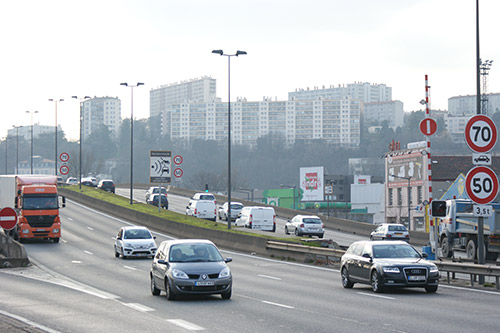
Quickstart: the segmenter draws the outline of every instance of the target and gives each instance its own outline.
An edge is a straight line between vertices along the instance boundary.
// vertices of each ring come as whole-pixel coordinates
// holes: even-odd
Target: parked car
[[[325,230],[324,225],[319,217],[314,215],[296,215],[291,219],[286,222],[285,227],[285,233],[288,234],[291,232],[298,236],[302,236],[306,235],[311,236],[318,236],[319,238],[323,238]]]
[[[244,207],[239,214],[235,222],[235,226],[242,226],[253,229],[275,232],[276,230],[276,221],[274,208],[270,207],[252,206],[248,207]]]
[[[97,186],[97,188],[113,193],[115,193],[115,185],[113,181],[114,180],[104,179],[102,180],[100,180]]]
[[[116,237],[114,247],[115,257],[119,257],[121,255],[123,259],[130,257],[152,257],[156,254],[157,246],[155,240],[156,238],[151,233],[148,228],[141,226],[126,226],[120,228]]]
[[[160,187],[158,186],[152,186],[146,191],[146,195],[145,197],[146,201],[148,201],[151,195],[154,194],[158,194],[160,191]],[[161,193],[167,196],[167,189],[164,187],[161,188]]]
[[[216,205],[216,199],[214,195],[214,194],[206,192],[198,192],[200,193],[195,193],[191,199],[192,200],[212,200]]]
[[[236,220],[236,219],[238,215],[244,207],[242,203],[238,202],[231,202],[231,220]],[[218,212],[218,216],[220,220],[224,220],[227,221],[227,216],[228,212],[229,204],[230,203],[226,202],[221,206],[219,207]]]
[[[359,283],[371,285],[373,291],[377,293],[382,292],[387,288],[396,287],[418,287],[425,288],[426,292],[433,293],[438,290],[439,272],[437,266],[433,263],[424,259],[427,257],[425,253],[421,254],[409,244],[403,241],[358,241],[351,244],[341,259],[341,277],[343,288],[352,288],[355,283]]]
[[[158,202],[159,200],[160,194],[152,194],[146,202],[151,205],[156,206],[158,206]],[[165,194],[161,194],[161,207],[167,209],[168,209],[168,199],[166,195]]]
[[[68,177],[66,181],[66,184],[69,185],[77,185],[78,183],[78,179],[74,177]]]
[[[170,240],[162,242],[154,259],[150,273],[150,285],[151,293],[156,296],[165,291],[168,300],[175,300],[177,296],[199,294],[205,295],[212,294],[220,294],[223,299],[230,299],[232,292],[232,275],[227,263],[231,262],[232,258],[223,258],[215,244],[208,240],[192,239],[182,239],[178,240]]]
[[[376,229],[370,234],[370,240],[403,240],[409,242],[410,238],[408,229],[404,225],[400,224],[387,223],[383,223],[378,225]]]
[[[186,215],[195,216],[193,217],[208,219],[216,221],[217,211],[216,205],[215,205],[214,201],[210,200],[190,200],[189,204],[186,207]]]

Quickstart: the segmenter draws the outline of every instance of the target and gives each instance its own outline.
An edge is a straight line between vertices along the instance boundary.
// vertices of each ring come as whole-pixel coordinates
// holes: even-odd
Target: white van
[[[270,207],[265,207],[253,206],[251,207],[244,207],[238,215],[238,217],[235,222],[235,226],[242,226],[253,229],[260,230],[276,232],[276,228],[275,213],[274,208]]]
[[[217,209],[214,201],[210,200],[191,200],[186,208],[186,215],[194,216],[194,217],[207,219],[211,220],[216,221]]]

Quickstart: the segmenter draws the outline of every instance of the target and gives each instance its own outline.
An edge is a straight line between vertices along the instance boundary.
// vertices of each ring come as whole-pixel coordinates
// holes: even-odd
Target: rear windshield
[[[314,218],[304,218],[303,221],[303,223],[312,224],[320,224],[322,223],[320,219]]]
[[[242,209],[243,207],[243,205],[237,204],[232,204],[231,207],[231,209]]]
[[[214,196],[212,195],[200,195],[200,200],[214,200]]]
[[[407,230],[406,227],[402,226],[388,226],[388,230],[391,231],[405,231]]]

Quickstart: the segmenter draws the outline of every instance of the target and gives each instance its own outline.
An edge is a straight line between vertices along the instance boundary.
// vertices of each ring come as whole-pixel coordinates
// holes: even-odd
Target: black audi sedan
[[[373,291],[377,293],[383,292],[385,289],[395,287],[421,287],[430,293],[436,292],[438,288],[439,278],[439,272],[437,266],[432,262],[425,260],[426,255],[420,253],[410,245],[403,241],[359,241],[352,244],[341,258],[341,264],[340,268],[341,272],[342,284],[344,288],[352,288],[355,283],[359,283],[371,285]]]

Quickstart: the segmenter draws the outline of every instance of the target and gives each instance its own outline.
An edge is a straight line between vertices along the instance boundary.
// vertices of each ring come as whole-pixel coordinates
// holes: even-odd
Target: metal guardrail
[[[496,289],[500,291],[500,266],[492,265],[483,265],[467,263],[444,262],[438,261],[434,261],[440,271],[443,271],[447,273],[447,279],[448,285],[450,282],[450,272],[454,278],[455,273],[469,274],[471,286],[473,286],[477,276],[481,275],[486,276],[495,277],[496,283]]]
[[[322,255],[327,257],[331,257],[340,258],[345,252],[344,250],[338,249],[318,247],[308,246],[297,244],[283,242],[273,241],[267,241],[266,246],[267,249],[274,249],[300,253],[307,254],[318,255]]]

